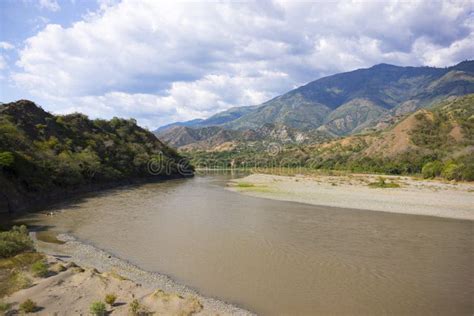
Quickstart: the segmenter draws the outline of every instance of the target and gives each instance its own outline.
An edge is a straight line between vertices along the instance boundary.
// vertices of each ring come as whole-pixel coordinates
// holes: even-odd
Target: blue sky
[[[141,125],[152,128],[174,121],[206,117],[230,107],[258,104],[300,85],[326,75],[382,63],[405,65],[449,66],[474,57],[474,20],[473,1],[452,1],[294,2],[275,1],[205,2],[191,2],[144,0],[0,0],[0,102],[7,102],[22,98],[31,99],[53,113],[83,112],[92,117],[109,118],[115,116],[136,118]]]
[[[70,27],[75,21],[79,21],[90,12],[94,12],[100,8],[100,3],[95,0],[71,0],[60,2],[52,0],[0,0],[0,42],[4,43],[3,50],[0,44],[0,51],[6,65],[1,71],[0,101],[5,102],[29,97],[35,99],[25,90],[16,88],[9,83],[6,74],[13,71],[22,71],[14,65],[19,56],[19,51],[24,45],[25,39],[35,36],[39,32],[48,24],[59,24],[65,27]]]

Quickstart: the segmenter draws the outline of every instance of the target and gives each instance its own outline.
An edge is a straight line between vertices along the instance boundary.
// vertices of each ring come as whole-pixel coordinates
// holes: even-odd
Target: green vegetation
[[[43,255],[38,253],[34,252],[33,243],[29,237],[28,232],[25,226],[14,226],[10,231],[2,232],[0,234],[0,248],[1,252],[0,261],[0,297],[13,293],[21,289],[27,288],[31,286],[32,282],[27,275],[28,272],[32,270],[32,265],[37,262],[44,259]]]
[[[0,155],[0,167],[10,167],[13,165],[14,161],[14,155],[10,152],[1,152]]]
[[[95,301],[97,302],[93,302],[90,307],[90,312],[92,315],[99,316],[103,316],[106,314],[107,310],[106,311],[106,306],[103,302],[99,301]]]
[[[5,258],[13,256],[22,252],[29,251],[33,251],[33,241],[29,238],[28,233],[26,226],[22,225],[23,226],[14,226],[12,230],[5,232],[0,232],[0,258]]]
[[[414,124],[406,135],[390,134],[391,128],[384,132],[375,132],[370,134],[358,135],[313,145],[300,145],[290,144],[282,146],[282,150],[275,154],[267,152],[264,143],[239,144],[231,150],[221,151],[188,151],[182,153],[188,155],[192,163],[197,168],[224,169],[232,167],[239,169],[263,170],[300,168],[310,170],[334,170],[361,173],[370,173],[399,175],[422,174],[425,178],[442,177],[449,180],[474,181],[474,154],[472,150],[474,143],[474,94],[452,99],[438,104],[429,111],[420,112],[415,115]],[[387,149],[392,145],[391,140],[397,137],[409,138],[410,142],[394,154],[386,154]]]
[[[130,314],[134,316],[143,315],[148,315],[150,314],[147,308],[143,305],[136,299],[135,299],[130,303],[129,304],[129,310]]]
[[[155,175],[178,175],[178,169],[190,173],[193,169],[177,152],[163,144],[150,132],[138,126],[135,120],[114,118],[109,121],[97,119],[92,121],[86,116],[78,113],[61,116],[51,115],[29,101],[21,101],[0,105],[0,195],[16,197],[10,201],[26,201],[46,196],[58,190],[66,190],[96,184],[107,183],[130,179],[148,177]],[[156,168],[150,172],[149,163],[158,158],[166,167]]]
[[[254,187],[254,184],[244,182],[240,182],[236,185],[240,188],[247,188]]]
[[[3,312],[4,313],[11,309],[11,304],[3,302],[0,301],[0,316]]]
[[[129,309],[131,314],[134,315],[138,315],[141,306],[138,300],[136,299],[134,299],[129,305]]]
[[[424,178],[434,178],[440,176],[442,172],[443,168],[443,163],[439,161],[435,161],[429,162],[424,165],[422,169],[422,174]]]
[[[239,140],[243,138],[229,135],[229,131],[252,129],[256,130],[268,123],[279,124],[305,132],[318,129],[326,134],[342,136],[359,132],[374,126],[379,122],[386,123],[392,120],[386,114],[397,116],[417,108],[430,106],[434,103],[450,96],[474,93],[474,61],[464,61],[455,66],[446,68],[420,67],[401,67],[383,64],[374,66],[368,69],[362,69],[321,78],[256,106],[234,108],[217,114],[205,120],[196,120],[172,124],[171,126],[187,126],[193,128],[185,137],[181,137],[179,132],[164,138],[177,147],[203,140],[194,138],[195,134],[217,126],[226,129],[225,133],[219,133],[220,137],[226,134],[233,140]],[[165,129],[156,131],[162,135]]]
[[[40,260],[36,262],[31,266],[31,271],[34,276],[39,277],[46,277],[48,274],[48,265],[44,260]]]
[[[399,188],[400,186],[400,185],[394,182],[387,182],[385,178],[381,177],[380,176],[377,182],[369,183],[368,186],[372,188]]]
[[[117,298],[117,296],[115,294],[111,293],[112,294],[107,294],[105,297],[105,301],[108,305],[113,306],[113,305],[115,302]]]
[[[287,126],[305,130],[317,128],[321,126],[327,127],[330,131],[339,135],[357,130],[365,126],[373,119],[379,118],[387,109],[391,109],[410,100],[423,104],[429,104],[438,98],[458,94],[462,91],[473,93],[472,76],[474,62],[467,61],[448,68],[418,67],[409,67],[404,68],[390,65],[377,65],[368,69],[362,69],[321,78],[268,101],[232,121],[226,122],[224,126],[237,129],[250,128],[255,128],[266,123],[282,123]],[[462,80],[455,74],[459,71],[464,71]]]
[[[38,307],[36,303],[30,299],[27,299],[27,300],[21,303],[20,306],[20,311],[24,313],[33,313],[37,311],[38,309]]]

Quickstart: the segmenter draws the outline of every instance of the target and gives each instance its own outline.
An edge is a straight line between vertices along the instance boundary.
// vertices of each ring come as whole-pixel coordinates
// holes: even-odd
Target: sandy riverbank
[[[433,216],[459,219],[474,220],[474,184],[468,183],[451,183],[432,180],[420,180],[409,177],[400,177],[384,176],[388,182],[398,183],[399,188],[372,188],[367,185],[378,181],[379,176],[373,175],[343,175],[339,176],[317,175],[307,175],[285,176],[262,174],[253,174],[244,178],[232,181],[229,186],[231,190],[257,197],[319,205],[346,208]]]
[[[60,265],[66,268],[62,272],[46,278],[35,278],[33,286],[19,291],[6,298],[5,302],[12,304],[13,308],[18,308],[18,304],[28,299],[35,301],[39,307],[38,315],[89,315],[91,302],[103,300],[106,294],[113,293],[117,296],[117,303],[108,309],[112,315],[130,315],[130,302],[136,299],[149,311],[161,315],[252,315],[251,313],[221,301],[215,299],[202,296],[194,290],[175,282],[168,277],[157,273],[146,272],[131,264],[95,247],[81,242],[68,235],[61,235],[57,237],[65,244],[46,243],[35,239],[35,248],[46,255],[50,267]]]

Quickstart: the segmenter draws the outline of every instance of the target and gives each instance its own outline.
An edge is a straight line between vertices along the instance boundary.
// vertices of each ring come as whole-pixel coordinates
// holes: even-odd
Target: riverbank
[[[148,310],[161,314],[184,315],[252,315],[251,313],[215,299],[204,297],[192,289],[177,283],[164,275],[144,271],[133,265],[93,246],[85,244],[68,235],[60,235],[57,243],[43,242],[35,238],[35,248],[41,253],[45,254],[50,267],[62,266],[58,274],[45,278],[35,278],[32,286],[19,291],[8,297],[3,301],[11,304],[13,309],[18,308],[20,302],[31,299],[39,306],[39,315],[89,314],[91,302],[103,300],[106,294],[111,293],[117,295],[117,303],[109,309],[115,315],[128,315],[130,308],[129,304],[135,299]]]
[[[9,216],[13,218],[22,215],[26,212],[32,212],[39,211],[58,203],[66,202],[70,200],[89,196],[109,190],[123,187],[163,181],[193,177],[194,173],[190,175],[175,174],[171,175],[152,175],[145,177],[137,177],[101,183],[90,183],[85,185],[81,185],[73,188],[61,187],[54,187],[44,192],[28,192],[19,185],[6,179],[1,173],[0,175],[0,197],[3,197],[0,201],[0,217]]]
[[[435,180],[419,180],[411,177],[401,176],[384,176],[385,185],[380,185],[380,176],[376,175],[354,174],[333,176],[329,175],[305,175],[285,176],[265,174],[253,174],[241,179],[231,181],[229,185],[230,190],[253,196],[278,200],[345,208],[432,216],[469,220],[474,220],[474,184],[468,183],[443,182]]]

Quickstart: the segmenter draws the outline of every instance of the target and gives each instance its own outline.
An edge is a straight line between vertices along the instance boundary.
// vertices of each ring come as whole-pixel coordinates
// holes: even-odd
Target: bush
[[[36,310],[37,312],[38,307],[36,303],[30,299],[27,299],[27,300],[20,304],[20,311],[24,313],[34,313]]]
[[[380,176],[377,182],[369,183],[368,186],[372,188],[399,188],[400,186],[399,184],[392,182],[386,182],[385,178],[381,177]]]
[[[129,309],[131,314],[135,316],[140,314],[143,310],[143,308],[142,306],[137,299],[134,299],[129,305]]]
[[[441,162],[439,161],[432,161],[434,162],[429,162],[424,165],[422,169],[422,174],[424,178],[434,178],[441,175],[442,169],[443,171],[443,166]]]
[[[112,306],[115,302],[117,298],[118,297],[114,294],[107,294],[105,297],[105,301],[108,305]]]
[[[90,307],[90,310],[91,314],[98,316],[102,316],[106,314],[106,307],[104,303],[99,301],[95,302],[93,302]]]
[[[39,277],[46,277],[48,274],[48,265],[45,261],[41,260],[36,262],[31,266],[31,270],[34,276]]]
[[[9,231],[4,232],[0,232],[0,258],[8,258],[25,251],[30,251],[34,249],[32,239],[28,236],[28,232],[25,225],[21,226],[15,226]]]
[[[461,174],[462,180],[470,181],[474,181],[474,155],[470,154],[472,155],[467,155],[459,159],[463,166],[460,171],[461,171]]]
[[[462,179],[462,172],[464,165],[455,163],[456,162],[448,162],[443,169],[441,175],[445,178],[449,180],[458,180]]]
[[[0,167],[9,167],[13,165],[14,161],[14,155],[10,152],[0,152]]]

